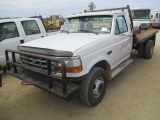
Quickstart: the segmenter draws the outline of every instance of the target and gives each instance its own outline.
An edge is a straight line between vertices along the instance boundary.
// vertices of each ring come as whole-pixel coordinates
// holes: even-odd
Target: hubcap
[[[93,96],[94,98],[98,98],[102,93],[104,89],[104,79],[102,77],[98,77],[95,81],[93,88]]]

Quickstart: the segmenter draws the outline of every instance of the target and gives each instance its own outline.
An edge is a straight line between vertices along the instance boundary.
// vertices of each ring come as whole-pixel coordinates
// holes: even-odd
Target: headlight
[[[63,59],[66,65],[66,72],[75,73],[81,72],[82,70],[82,65],[80,57],[71,57],[67,58],[62,58],[61,57],[62,61]],[[62,72],[62,68],[60,63],[58,63],[57,73],[58,72]]]

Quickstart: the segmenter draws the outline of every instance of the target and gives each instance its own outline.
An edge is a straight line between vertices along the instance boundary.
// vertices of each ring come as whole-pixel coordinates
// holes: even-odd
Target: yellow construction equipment
[[[46,26],[47,29],[51,30],[55,29],[59,29],[61,26],[61,24],[62,26],[64,22],[64,18],[60,15],[52,15],[49,17],[49,21],[47,21]]]

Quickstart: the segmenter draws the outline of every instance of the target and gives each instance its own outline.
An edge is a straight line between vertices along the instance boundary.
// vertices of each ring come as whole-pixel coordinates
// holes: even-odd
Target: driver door
[[[130,28],[128,26],[124,15],[119,15],[119,17],[118,15],[116,19],[115,23],[116,21],[115,32],[115,44],[117,56],[117,60],[118,60],[117,62],[122,59],[128,56],[132,50],[132,38],[131,31],[129,30]]]

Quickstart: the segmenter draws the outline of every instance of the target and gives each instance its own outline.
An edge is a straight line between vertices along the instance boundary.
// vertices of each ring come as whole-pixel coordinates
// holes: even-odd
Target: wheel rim
[[[93,97],[96,98],[100,97],[104,89],[104,79],[102,77],[98,77],[95,81],[93,88]]]

